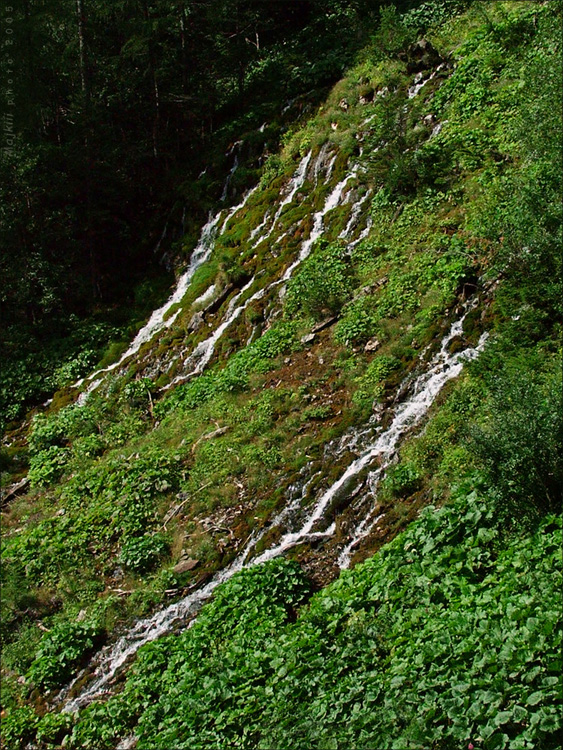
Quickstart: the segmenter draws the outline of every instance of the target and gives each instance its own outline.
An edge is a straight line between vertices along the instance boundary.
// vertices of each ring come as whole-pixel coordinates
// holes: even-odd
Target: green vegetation
[[[320,241],[315,250],[304,262],[289,283],[285,308],[286,315],[292,317],[299,313],[317,320],[339,312],[344,302],[349,298],[353,283],[350,277],[350,268],[345,259],[345,245],[329,245],[325,242]]]
[[[454,502],[444,509],[428,508],[416,523],[378,554],[312,598],[293,623],[294,613],[309,592],[297,565],[280,560],[241,573],[219,589],[191,629],[143,648],[122,692],[105,704],[86,709],[73,731],[70,747],[112,748],[117,738],[132,731],[139,736],[139,747],[205,748],[209,745],[251,747],[291,746],[300,747],[402,747],[432,743],[435,748],[470,742],[478,747],[557,748],[560,726],[561,617],[558,603],[562,580],[560,520],[549,515],[530,537],[506,535],[493,500],[482,492],[482,481],[476,477],[457,488]]]
[[[84,662],[88,655],[100,641],[100,630],[96,625],[79,623],[61,623],[43,638],[28,673],[29,680],[38,687],[45,688],[61,687],[74,672],[79,664]]]
[[[107,46],[120,54],[92,69],[89,136],[79,79],[67,80],[69,108],[60,112],[61,148],[76,149],[76,176],[103,146],[93,137],[97,117],[140,144],[122,164],[115,144],[119,176],[108,180],[95,206],[65,201],[58,171],[51,196],[66,207],[56,222],[45,204],[25,233],[18,233],[39,199],[33,189],[60,148],[37,136],[17,190],[3,206],[19,250],[8,263],[9,279],[32,241],[35,248],[18,289],[6,293],[9,366],[0,383],[0,409],[11,426],[0,456],[3,481],[30,480],[3,507],[1,628],[3,748],[111,748],[133,733],[140,748],[449,748],[553,750],[561,745],[561,489],[563,482],[562,372],[561,2],[436,0],[367,8],[363,2],[309,3],[305,22],[282,9],[259,13],[257,4],[213,2],[190,9],[150,5],[143,33],[117,9]],[[70,717],[53,705],[54,692],[76,677],[93,652],[145,615],[200,587],[238,555],[252,536],[264,531],[255,553],[274,545],[283,531],[267,523],[303,490],[301,516],[343,473],[368,439],[386,429],[397,401],[462,313],[465,321],[448,352],[460,352],[490,334],[485,349],[435,400],[419,433],[405,436],[372,497],[374,461],[326,512],[335,535],[306,540],[264,566],[248,567],[217,588],[191,627],[146,645],[107,695]],[[260,185],[218,239],[209,261],[198,270],[171,324],[78,406],[68,384],[101,361],[108,365],[167,292],[155,275],[138,286],[132,304],[122,304],[131,287],[123,278],[100,300],[90,286],[92,272],[100,284],[134,237],[126,220],[91,269],[73,227],[105,244],[116,197],[146,223],[142,241],[130,257],[136,284],[150,263],[141,257],[164,205],[176,200],[164,249],[177,258],[194,246],[204,215],[216,206],[233,159],[224,153],[239,138],[240,168],[231,176],[225,208],[259,180]],[[233,299],[253,279],[238,303],[261,291],[223,333],[205,370],[182,383],[186,359],[224,321]],[[331,190],[349,174],[343,202],[325,216],[322,235],[285,285],[279,279],[295,260]],[[352,550],[354,569],[340,573],[335,562],[367,506],[379,520]],[[312,150],[305,182],[285,206],[268,240],[253,243],[269,229],[300,160]],[[88,16],[88,56],[100,46],[107,19],[99,3]],[[73,272],[86,299],[80,311],[63,282]],[[117,60],[133,74],[130,91],[115,88]],[[27,407],[54,393],[53,403],[18,424]],[[133,179],[156,147],[150,184]],[[192,90],[179,75],[196,59]],[[68,8],[61,20],[61,45],[71,29]],[[423,37],[431,46],[422,62],[414,44]],[[181,243],[177,206],[188,204]],[[193,135],[191,146],[174,169],[169,165]],[[52,39],[34,15],[33,35]],[[126,124],[124,111],[142,113],[135,127]],[[66,238],[55,258],[48,252],[62,232]],[[163,95],[157,123],[153,82]],[[27,331],[35,316],[42,343]],[[214,284],[209,302],[196,301]]]

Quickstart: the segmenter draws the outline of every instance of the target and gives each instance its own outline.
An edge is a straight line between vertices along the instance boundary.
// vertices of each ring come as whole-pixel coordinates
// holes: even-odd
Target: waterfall
[[[212,283],[204,293],[194,300],[193,306],[202,306],[206,304],[212,300],[215,295],[216,291],[216,283]]]
[[[229,222],[233,216],[245,206],[248,200],[258,189],[260,185],[256,185],[256,186],[246,193],[243,198],[241,202],[233,207],[229,212],[222,225],[218,233],[218,236],[221,236],[225,231]]]
[[[288,184],[289,192],[279,205],[278,209],[275,213],[271,227],[264,236],[254,243],[254,247],[269,238],[273,232],[281,215],[285,206],[292,202],[297,192],[304,184],[310,160],[313,152],[309,151],[302,159]]]
[[[332,485],[318,496],[310,506],[303,507],[313,481],[320,472],[313,475],[309,480],[292,486],[288,491],[288,504],[263,529],[254,532],[234,561],[217,573],[206,585],[149,617],[139,621],[112,646],[105,647],[99,655],[95,678],[78,697],[66,703],[63,710],[73,712],[109,691],[109,686],[115,675],[136,652],[139,647],[169,632],[178,624],[194,616],[218,585],[229,579],[244,567],[253,566],[279,556],[289,549],[308,540],[326,538],[335,534],[336,522],[328,523],[326,516],[333,500],[343,492],[350,493],[350,487],[363,471],[377,464],[370,476],[371,488],[373,492],[385,470],[393,460],[402,438],[420,424],[438,394],[446,383],[460,374],[465,362],[475,358],[484,346],[488,334],[482,335],[476,347],[451,354],[447,350],[452,340],[462,332],[466,311],[462,318],[453,324],[443,339],[440,348],[423,371],[414,379],[409,377],[399,392],[405,395],[404,401],[398,404],[388,427],[375,433],[371,424],[352,430],[335,444],[336,453],[341,454],[355,446],[359,454]],[[349,566],[351,549],[366,536],[380,518],[372,516],[373,507],[364,509],[364,517],[352,532],[338,559],[341,569]],[[290,522],[299,512],[306,515],[296,530],[287,530],[274,545],[256,556],[251,556],[258,542],[274,527]],[[73,683],[59,694],[59,701],[65,700],[74,684],[83,677],[81,673]],[[324,524],[327,528],[317,528]]]
[[[109,366],[93,373],[87,379],[91,381],[88,386],[78,399],[79,406],[85,402],[89,394],[103,382],[103,375],[117,369],[123,362],[137,353],[143,344],[151,340],[154,336],[165,328],[170,327],[178,315],[180,310],[171,315],[167,315],[173,306],[180,303],[187,291],[193,277],[198,268],[209,259],[214,247],[216,238],[224,232],[229,221],[236,213],[244,207],[251,196],[259,188],[256,186],[245,194],[243,200],[229,211],[219,230],[217,228],[223,213],[222,209],[208,220],[202,229],[198,243],[192,253],[188,268],[180,278],[172,295],[162,307],[154,311],[148,321],[138,333],[124,354],[115,362]],[[81,379],[72,386],[79,387],[86,379]]]
[[[208,338],[198,344],[191,354],[187,358],[184,363],[184,367],[196,366],[187,375],[179,376],[173,380],[166,389],[170,388],[173,385],[191,378],[196,375],[201,374],[209,362],[214,352],[216,344],[226,330],[240,315],[252,299],[257,299],[257,293],[250,298],[244,303],[237,306],[238,301],[253,284],[255,280],[254,276],[231,300],[227,308],[224,320]]]
[[[295,269],[300,263],[308,257],[314,244],[322,234],[324,227],[324,218],[328,212],[337,207],[341,202],[344,189],[349,181],[355,177],[357,172],[357,167],[354,167],[333,189],[326,199],[322,209],[314,214],[313,221],[313,226],[309,238],[302,242],[301,249],[297,258],[286,270],[281,280],[283,282],[288,281]]]
[[[233,176],[239,165],[238,155],[235,154],[234,162],[232,167],[225,181],[220,199],[222,203],[226,200],[230,183]]]
[[[334,188],[327,197],[322,209],[314,214],[313,225],[309,238],[303,241],[298,257],[286,270],[281,278],[272,282],[255,293],[237,306],[237,304],[254,282],[254,277],[229,303],[223,322],[207,339],[199,343],[191,354],[184,360],[183,369],[196,365],[187,373],[176,376],[163,390],[167,390],[174,386],[202,373],[213,355],[217,343],[226,330],[252,302],[261,298],[270,290],[287,282],[297,267],[310,253],[314,242],[321,236],[324,226],[324,216],[341,203],[344,190],[348,182],[356,176],[358,167],[354,167]],[[303,160],[293,179],[294,184],[290,190],[290,194],[295,193],[295,185],[303,178]]]
[[[407,94],[409,99],[414,98],[425,85],[434,78],[439,71],[444,67],[444,63],[442,63],[426,78],[424,78],[424,74],[420,72],[415,75],[414,81],[412,86],[408,88]]]
[[[452,339],[460,334],[464,318],[454,323],[442,343],[440,349],[431,362],[427,370],[416,379],[411,389],[412,393],[397,409],[390,425],[346,470],[342,475],[315,503],[307,519],[297,531],[286,533],[276,545],[262,553],[253,563],[261,563],[278,556],[290,548],[299,544],[312,535],[315,524],[321,520],[330,504],[341,491],[346,490],[353,479],[365,469],[377,461],[379,465],[374,474],[379,478],[391,461],[402,437],[420,422],[446,382],[459,375],[465,362],[476,357],[484,345],[487,335],[483,335],[476,348],[463,351],[453,355],[448,354],[447,348]],[[355,531],[339,558],[339,567],[348,567],[350,549],[368,533],[372,526],[367,522]],[[331,528],[323,534],[328,534]]]
[[[368,190],[360,200],[354,204],[348,221],[346,226],[339,236],[339,238],[345,239],[349,239],[356,226],[364,204],[368,200],[371,195],[371,190]]]
[[[124,361],[137,353],[143,344],[149,341],[158,332],[171,325],[176,316],[166,317],[172,307],[181,302],[196,271],[209,257],[213,248],[218,224],[221,216],[221,211],[214,216],[210,216],[203,228],[197,245],[192,253],[188,268],[179,278],[175,290],[164,305],[153,312],[146,324],[139,331],[124,354],[117,361],[105,368],[98,370],[87,378],[91,381],[85,392],[81,394],[78,400],[79,404],[83,403],[88,394],[97,388],[103,379],[98,376],[112,371],[119,367]],[[85,380],[81,379],[72,386],[79,387]]]
[[[201,232],[199,241],[192,254],[189,267],[179,280],[175,291],[164,305],[153,312],[149,320],[138,333],[126,351],[118,360],[107,367],[93,373],[88,378],[77,381],[73,387],[80,387],[86,380],[90,381],[87,387],[78,399],[78,404],[83,404],[90,393],[100,386],[105,374],[114,371],[128,359],[138,352],[142,345],[163,329],[171,326],[179,314],[180,310],[169,316],[170,308],[180,303],[187,290],[195,272],[210,257],[216,238],[225,232],[230,221],[246,204],[252,195],[259,189],[259,184],[246,193],[241,202],[230,209],[218,229],[219,223],[223,214],[222,210],[210,217]],[[197,367],[186,376],[178,376],[167,388],[201,372],[212,357],[217,342],[227,328],[240,314],[250,302],[263,296],[267,289],[258,292],[246,301],[243,306],[235,307],[240,295],[232,300],[224,322],[216,332],[204,342],[200,343],[191,356],[198,362]],[[287,269],[282,281],[286,281],[291,275],[296,266],[309,254],[311,246],[321,233],[323,216],[339,203],[345,183],[356,173],[354,169],[330,194],[322,211],[315,214],[314,225],[310,238],[303,243],[299,258]],[[287,186],[287,195],[280,203],[273,219],[272,224],[265,236],[254,242],[255,247],[271,235],[284,208],[292,202],[298,190],[303,186],[312,155],[310,150],[302,159]],[[223,189],[228,188],[228,180],[236,167],[237,161],[235,153],[235,162]],[[336,158],[336,153],[329,162],[328,171],[331,172]],[[266,224],[268,212],[263,221],[255,231],[259,230]],[[227,153],[232,154],[238,145],[238,141]],[[187,363],[192,361],[189,357]]]

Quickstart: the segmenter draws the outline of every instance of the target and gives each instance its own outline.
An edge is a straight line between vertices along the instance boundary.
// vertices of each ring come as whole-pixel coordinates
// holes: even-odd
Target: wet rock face
[[[407,73],[412,74],[429,70],[438,66],[443,60],[439,54],[429,41],[423,38],[410,46],[406,53],[400,54],[400,59],[407,64]]]
[[[195,313],[192,317],[188,325],[187,331],[191,333],[200,329],[204,322],[204,316],[201,311]]]

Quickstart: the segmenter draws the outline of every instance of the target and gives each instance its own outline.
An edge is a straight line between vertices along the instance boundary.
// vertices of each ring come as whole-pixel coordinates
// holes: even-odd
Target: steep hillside
[[[370,42],[320,106],[299,99],[279,150],[263,151],[260,173],[256,172],[256,147],[272,124],[245,131],[228,146],[222,190],[197,238],[186,233],[183,252],[188,259],[166,304],[155,310],[128,345],[109,347],[95,372],[58,391],[33,418],[7,434],[1,459],[9,486],[3,496],[2,609],[3,748],[146,748],[557,748],[561,740],[561,447],[561,6],[560,2],[420,2],[402,15],[391,6],[381,11]],[[183,189],[205,193],[206,174]]]

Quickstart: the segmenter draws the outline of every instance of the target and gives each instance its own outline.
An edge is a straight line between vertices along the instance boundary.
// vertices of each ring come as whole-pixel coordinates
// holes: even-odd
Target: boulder
[[[399,56],[402,61],[407,63],[407,73],[411,74],[426,71],[436,67],[443,61],[440,55],[428,40],[423,38],[410,46],[407,51]]]
[[[376,351],[379,347],[380,345],[380,341],[376,338],[371,338],[366,344],[363,351],[367,353]]]
[[[194,314],[189,322],[187,330],[191,333],[196,331],[203,325],[204,321],[204,314],[200,311]]]
[[[305,345],[310,344],[315,340],[315,333],[309,333],[301,337],[301,343]]]
[[[192,570],[199,565],[199,561],[192,558],[187,558],[182,560],[174,566],[173,571],[175,574],[180,575],[184,573]]]

